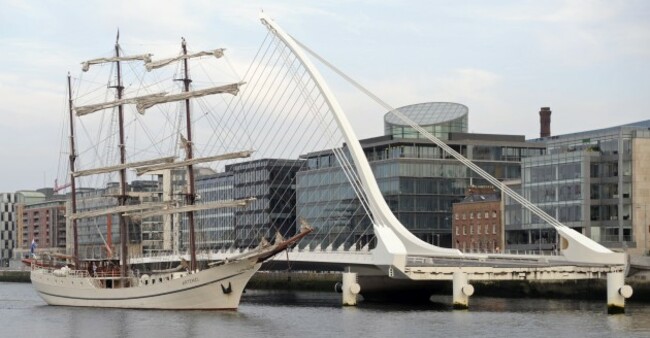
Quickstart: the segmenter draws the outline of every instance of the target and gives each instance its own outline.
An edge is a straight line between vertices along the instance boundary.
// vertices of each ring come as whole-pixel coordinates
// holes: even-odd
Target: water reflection
[[[633,304],[634,309],[628,309],[627,313],[613,316],[607,316],[607,323],[611,331],[626,331],[638,333],[645,337],[650,336],[650,311],[647,311],[648,304],[643,305]],[[638,312],[634,312],[631,310],[642,310],[637,308],[637,306],[644,306],[646,311],[646,316],[642,318],[638,314]],[[645,335],[641,334],[645,332]]]

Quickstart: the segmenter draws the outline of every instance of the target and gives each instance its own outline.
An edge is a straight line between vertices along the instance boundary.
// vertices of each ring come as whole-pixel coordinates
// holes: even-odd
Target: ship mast
[[[120,271],[121,277],[126,277],[128,268],[127,225],[125,217],[120,213],[119,222],[121,249],[121,266]],[[126,162],[125,137],[124,128],[124,114],[123,105],[119,103],[118,108],[119,140],[120,164],[124,165]],[[121,64],[119,60],[120,55],[119,40],[119,31],[118,29],[115,46],[115,54],[117,59],[116,63],[117,83],[114,87],[116,90],[116,96],[117,100],[122,100],[123,90],[121,75]],[[120,192],[118,196],[118,205],[122,206],[126,205],[126,200],[127,196],[126,191],[126,169],[122,168],[119,172],[120,188]],[[111,236],[111,234],[107,234],[107,236]]]
[[[126,277],[128,273],[128,227],[126,214],[141,210],[164,207],[150,205],[138,207],[128,205],[126,168],[136,168],[138,175],[151,171],[172,169],[178,167],[185,167],[187,171],[187,179],[188,187],[184,194],[186,207],[182,212],[186,213],[188,218],[189,246],[191,254],[190,268],[194,271],[199,270],[196,258],[196,240],[194,214],[194,210],[203,210],[207,205],[196,206],[195,178],[194,165],[205,162],[228,159],[249,157],[252,151],[244,151],[194,159],[193,152],[190,98],[226,93],[236,96],[243,82],[223,85],[190,92],[190,83],[188,59],[210,55],[220,59],[223,55],[223,49],[217,49],[190,54],[187,53],[186,42],[182,40],[182,56],[151,62],[151,54],[120,56],[119,35],[118,30],[115,46],[115,56],[108,58],[97,58],[82,62],[82,70],[87,71],[91,65],[116,62],[116,84],[108,88],[116,88],[116,100],[95,104],[91,104],[74,108],[78,116],[87,115],[101,110],[118,107],[120,163],[112,166],[88,169],[77,172],[73,170],[73,177],[98,174],[119,171],[119,181],[120,191],[117,195],[118,201],[118,207],[78,214],[73,212],[74,219],[107,215],[118,211],[121,247],[121,276]],[[185,100],[187,137],[184,141],[186,156],[184,161],[174,162],[175,157],[171,157],[128,163],[126,161],[124,118],[123,104],[135,104],[139,113],[144,114],[147,109],[159,104],[170,102],[176,102]],[[183,60],[184,76],[178,80],[184,83],[182,92],[178,94],[159,93],[127,98],[123,98],[123,91],[121,67],[121,61],[143,60],[148,71],[168,65],[178,60]],[[246,203],[250,200],[240,200],[235,202]],[[226,207],[216,205],[213,207]]]
[[[70,73],[69,72],[67,77],[68,91],[68,101],[70,125],[70,154],[69,156],[71,196],[71,213],[75,214],[77,209],[76,200],[76,187],[74,174],[75,170],[76,151],[75,150],[74,121],[73,105]],[[75,269],[79,269],[78,248],[78,238],[77,220],[72,218],[73,240],[73,257],[75,265]]]
[[[194,222],[194,211],[187,211],[190,253],[190,270],[194,271],[198,268],[196,258],[196,250]],[[186,116],[186,131],[187,135],[186,154],[187,160],[192,160],[193,156],[192,130],[191,125],[191,120],[190,101],[189,98],[185,100]],[[196,199],[194,183],[195,184],[193,165],[191,163],[187,165],[188,188],[186,196],[186,204],[190,205],[194,205]],[[188,58],[183,59],[184,76],[182,80],[184,83],[184,92],[189,92],[191,80],[189,76]],[[183,56],[187,55],[186,41],[182,37],[182,46]]]

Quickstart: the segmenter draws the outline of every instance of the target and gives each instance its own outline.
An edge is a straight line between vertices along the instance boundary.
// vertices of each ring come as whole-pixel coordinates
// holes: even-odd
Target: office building
[[[545,137],[533,141],[547,146],[546,154],[522,159],[522,177],[520,190],[525,197],[564,224],[573,228],[607,247],[626,250],[633,254],[648,253],[648,221],[647,210],[650,206],[650,120],[597,130]],[[557,245],[557,235],[554,229],[526,210],[522,210],[513,201],[506,199],[506,240],[508,248],[515,250],[553,250]]]
[[[430,243],[446,247],[452,247],[452,204],[464,199],[468,186],[484,186],[488,183],[389,112],[385,116],[385,135],[360,141],[386,201],[393,212],[406,228],[419,238]],[[371,224],[332,150],[328,150],[302,155],[307,161],[306,167],[297,174],[298,216],[303,217],[320,230],[310,236],[322,236],[312,242],[334,247],[364,246],[372,241],[372,229]],[[526,157],[543,155],[546,146],[542,143],[525,141],[524,135],[500,135],[467,133],[468,110],[465,106],[454,103],[429,102],[397,108],[401,112],[499,180],[519,179],[521,174],[520,161]]]
[[[16,216],[16,193],[0,193],[0,266],[9,266],[9,261],[13,256],[13,251],[16,246],[16,229],[17,225]]]

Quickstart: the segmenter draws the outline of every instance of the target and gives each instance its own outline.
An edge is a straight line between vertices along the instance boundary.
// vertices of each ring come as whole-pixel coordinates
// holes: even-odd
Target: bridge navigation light
[[[473,285],[469,284],[468,284],[462,287],[462,289],[463,294],[464,294],[467,296],[471,296],[473,295],[475,290],[474,289]]]
[[[619,290],[619,294],[626,299],[630,298],[632,296],[633,292],[633,290],[631,286],[629,285],[623,285]]]

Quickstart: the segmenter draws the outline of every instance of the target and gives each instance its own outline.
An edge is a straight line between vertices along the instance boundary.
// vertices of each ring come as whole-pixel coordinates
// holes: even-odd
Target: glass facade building
[[[272,242],[277,231],[285,237],[294,235],[296,230],[295,193],[295,174],[305,163],[301,160],[264,159],[227,165],[224,172],[218,174],[207,168],[195,168],[197,204],[251,198],[256,199],[244,208],[223,208],[195,211],[196,242],[198,250],[216,250],[233,247],[238,248],[258,246],[262,236]],[[189,246],[187,216],[174,214],[166,221],[164,216],[155,216],[127,222],[130,255],[185,252]],[[117,256],[120,242],[118,214],[78,219],[78,240],[81,256],[85,258],[105,257],[107,253],[105,242],[110,244],[113,254]],[[79,189],[77,197],[77,212],[83,212],[116,207],[119,184],[110,182],[105,189]],[[129,204],[162,202],[164,174],[157,174],[157,180],[131,182],[128,187]],[[177,169],[168,171],[172,189],[169,203],[181,203],[185,195],[186,169]],[[72,238],[68,236],[68,243],[72,244]]]
[[[449,133],[466,133],[468,130],[468,108],[462,104],[447,102],[428,102],[396,108],[398,111],[435,136],[443,140],[447,140]],[[424,138],[422,135],[400,119],[392,112],[392,111],[385,114],[384,119],[384,123],[385,135],[391,135],[396,138]]]
[[[197,242],[199,250],[206,249],[215,249],[228,248],[232,246],[234,242],[234,228],[235,208],[220,208],[218,209],[202,210],[195,212],[195,217],[197,238]],[[234,178],[233,174],[229,172],[215,174],[205,175],[197,177],[196,182],[196,191],[199,197],[196,204],[218,201],[228,201],[233,200],[234,184]]]
[[[234,232],[234,246],[238,248],[247,247],[254,247],[258,245],[262,237],[272,241],[275,236],[276,232],[285,237],[294,236],[296,229],[296,208],[295,175],[305,162],[301,160],[279,159],[263,159],[228,165],[225,169],[227,173],[231,173],[233,178],[233,195],[234,199],[256,198],[247,207],[235,209]]]
[[[205,171],[196,178],[197,204],[212,202],[254,198],[246,207],[240,208],[231,207],[197,211],[195,215],[195,226],[197,246],[199,250],[213,250],[254,247],[258,245],[262,237],[272,241],[278,231],[283,237],[294,236],[296,227],[295,196],[295,174],[305,163],[301,160],[273,159],[262,159],[226,165],[224,172],[206,174]],[[181,235],[181,250],[187,250],[189,245],[186,219],[183,215]]]
[[[312,249],[319,247],[336,249],[343,245],[347,250],[354,244],[358,245],[357,249],[370,244],[373,238],[372,225],[339,162],[332,150],[313,153],[304,156],[307,160],[305,165],[296,175],[296,215],[306,220],[315,230],[298,244],[300,248],[308,247]],[[388,173],[392,169],[387,167],[379,170]],[[377,171],[377,166],[373,166],[373,171]],[[350,155],[344,149],[346,156]],[[388,189],[384,185],[383,189]]]
[[[564,224],[573,228],[606,246],[614,248],[629,248],[647,252],[647,231],[644,210],[649,203],[650,173],[646,168],[650,154],[650,120],[627,125],[585,132],[541,138],[533,141],[546,144],[547,150],[546,155],[527,158],[522,161],[522,172],[521,191],[525,197]],[[557,238],[555,231],[537,217],[522,209],[509,199],[506,202],[506,239],[508,248],[526,250],[551,250],[556,246]]]
[[[484,186],[488,183],[432,143],[413,134],[418,132],[397,123],[392,113],[385,116],[386,135],[361,141],[361,145],[374,173],[381,191],[387,203],[400,222],[415,235],[425,241],[440,246],[451,247],[452,204],[462,200],[468,187],[474,185]],[[300,245],[306,244],[348,248],[353,245],[362,246],[374,243],[371,224],[352,187],[332,150],[302,155],[307,161],[307,166],[297,174],[297,213],[318,229],[311,236],[313,241],[303,240]],[[467,107],[452,103],[427,103],[398,108],[398,110],[443,140],[451,147],[500,180],[517,179],[521,177],[520,161],[524,158],[544,154],[544,143],[526,142],[523,136],[507,135],[473,134],[465,133],[467,126]],[[435,115],[441,112],[442,116]]]
[[[498,179],[508,183],[513,189],[563,223],[607,246],[647,252],[649,244],[650,168],[650,120],[628,125],[526,141],[524,136],[467,133],[467,107],[451,103],[427,103],[398,108],[401,112],[442,139],[452,148]],[[375,241],[371,221],[352,185],[359,181],[347,175],[335,153],[346,155],[345,167],[351,162],[344,144],[341,149],[326,149],[302,155],[299,159],[262,159],[227,165],[223,173],[197,172],[197,203],[250,198],[256,198],[247,207],[207,210],[196,213],[199,250],[252,247],[258,245],[262,236],[272,240],[277,231],[287,238],[297,231],[297,218],[301,217],[317,229],[300,243],[299,247],[346,248],[374,247]],[[490,186],[487,182],[428,140],[415,135],[410,127],[399,124],[391,113],[385,115],[386,135],[359,141],[387,204],[403,225],[419,238],[434,245],[452,247],[453,204],[465,199],[467,188],[474,186]],[[503,221],[505,234],[504,249],[532,251],[556,249],[557,237],[554,229],[504,195]],[[188,238],[184,216],[176,217],[175,225],[166,228],[161,218],[152,218],[129,225],[129,243],[145,253],[170,250],[164,238],[174,238],[174,250],[186,250]],[[106,234],[108,217],[79,220],[79,242],[84,256],[101,257],[104,244],[98,233]],[[116,206],[117,184],[109,184],[106,189],[79,192],[79,212]],[[130,203],[154,202],[163,199],[159,181],[135,181],[129,186]],[[174,195],[183,195],[184,170],[172,173]],[[113,245],[119,244],[117,215],[112,215],[110,237]],[[426,117],[440,111],[443,116]]]
[[[119,214],[115,213],[110,215],[77,219],[79,253],[82,258],[100,258],[107,257],[108,253],[106,246],[110,246],[111,251],[114,256],[119,254],[120,237],[119,232]],[[77,213],[112,208],[118,206],[116,197],[119,193],[119,183],[111,182],[103,189],[82,188],[77,190]],[[143,253],[143,239],[145,239],[145,246],[153,244],[147,236],[151,232],[156,232],[155,228],[161,228],[159,216],[157,220],[145,219],[141,221],[127,221],[128,237],[128,245],[131,255]],[[132,181],[127,188],[127,204],[139,204],[145,202],[155,202],[160,201],[160,193],[157,181]],[[72,236],[73,231],[69,230],[66,234],[68,241],[68,252],[71,253],[73,240]],[[71,215],[70,203],[66,203],[66,213]],[[68,219],[66,228],[71,229],[71,221]],[[154,245],[150,250],[156,250]],[[145,234],[143,236],[143,225]]]

